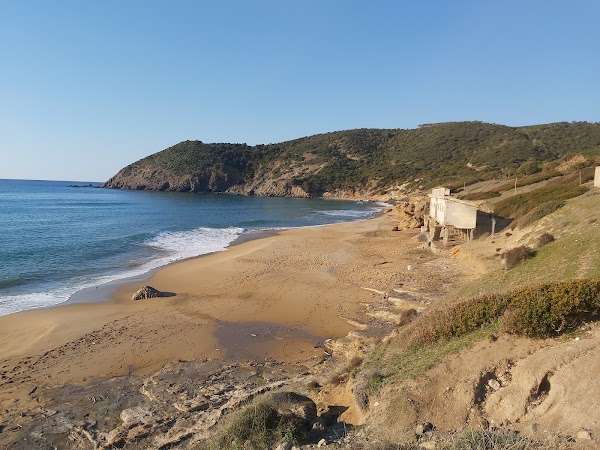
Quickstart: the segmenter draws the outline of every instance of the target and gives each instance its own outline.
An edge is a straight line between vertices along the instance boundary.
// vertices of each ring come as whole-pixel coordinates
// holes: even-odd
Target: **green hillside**
[[[251,146],[244,144],[206,144],[199,141],[186,141],[131,164],[106,183],[108,188],[233,192],[252,194],[261,183],[278,183],[279,188],[297,187],[311,196],[319,196],[324,193],[347,190],[378,193],[407,182],[409,187],[427,187],[440,183],[460,185],[482,180],[521,176],[556,168],[560,160],[579,154],[589,157],[583,165],[593,164],[600,155],[600,124],[583,122],[569,123],[564,122],[523,127],[513,127],[477,122],[458,122],[423,125],[416,129],[359,129],[327,133],[275,144]],[[153,183],[152,178],[159,171],[162,183]],[[175,183],[169,181],[169,177],[178,178]],[[211,184],[216,178],[220,182]]]

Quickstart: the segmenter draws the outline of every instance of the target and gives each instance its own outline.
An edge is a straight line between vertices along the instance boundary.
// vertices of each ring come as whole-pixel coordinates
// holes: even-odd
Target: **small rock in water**
[[[322,439],[318,442],[317,447],[319,448],[323,447],[327,445],[327,441],[324,439]]]
[[[158,290],[150,286],[145,286],[140,289],[133,295],[132,300],[138,300],[152,298],[161,297],[162,293]]]

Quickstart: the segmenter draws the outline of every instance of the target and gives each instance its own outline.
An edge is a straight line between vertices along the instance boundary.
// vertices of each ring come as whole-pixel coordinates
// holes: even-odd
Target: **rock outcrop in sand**
[[[424,217],[428,212],[427,208],[428,204],[428,200],[426,196],[415,196],[401,201],[397,201],[393,209],[393,214],[398,217],[398,222],[397,229],[414,229],[419,228],[424,225]]]
[[[160,297],[164,296],[162,292],[150,286],[144,286],[136,292],[134,294],[132,297],[132,300],[140,300],[144,299]]]

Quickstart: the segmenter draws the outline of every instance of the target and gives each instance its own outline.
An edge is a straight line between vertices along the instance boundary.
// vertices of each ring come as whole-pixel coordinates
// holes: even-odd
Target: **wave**
[[[7,288],[17,286],[26,283],[27,281],[26,279],[19,277],[15,277],[17,278],[12,278],[8,279],[0,280],[0,289],[5,288]]]
[[[355,210],[349,209],[329,211],[320,211],[319,214],[335,217],[346,218],[351,218],[355,219],[360,218],[367,218],[371,217],[381,209],[379,208],[370,208],[366,210]]]
[[[168,254],[157,260],[162,265],[179,260],[224,250],[228,247],[228,245],[240,236],[245,230],[242,228],[235,227],[220,229],[201,227],[191,231],[161,232],[157,236],[140,244]]]
[[[72,280],[68,286],[63,286],[43,292],[26,293],[0,297],[0,316],[24,310],[40,308],[56,305],[67,301],[74,293],[84,289],[96,287],[111,282],[137,276],[142,275],[152,270],[176,261],[215,252],[226,250],[228,246],[244,232],[243,228],[234,227],[221,229],[209,228],[199,228],[187,231],[163,232],[139,244],[154,251],[154,256],[144,261],[135,262],[129,265],[129,269],[115,274],[99,276],[84,280]]]

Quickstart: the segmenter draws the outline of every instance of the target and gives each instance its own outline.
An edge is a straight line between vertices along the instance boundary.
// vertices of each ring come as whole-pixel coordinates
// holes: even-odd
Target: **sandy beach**
[[[392,286],[406,285],[413,289],[440,288],[433,277],[436,259],[432,254],[417,248],[416,231],[391,232],[396,219],[388,214],[368,220],[320,227],[284,230],[274,235],[240,243],[225,251],[173,264],[158,271],[149,280],[121,287],[110,301],[67,305],[12,314],[0,318],[0,421],[7,421],[19,411],[28,408],[35,401],[30,393],[41,386],[60,386],[66,384],[85,384],[100,378],[152,374],[170,361],[185,360],[261,361],[267,359],[311,367],[323,361],[324,352],[320,344],[327,339],[339,339],[355,329],[356,322],[367,323],[366,304],[381,301],[381,296],[368,289],[384,291]],[[132,294],[145,284],[177,294],[171,297],[132,301]]]

